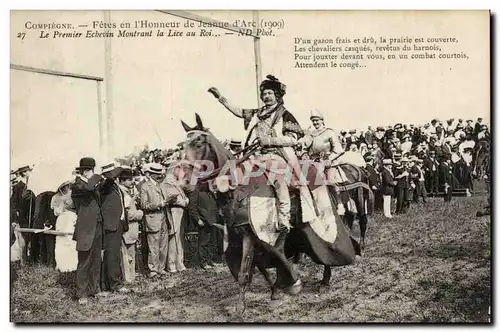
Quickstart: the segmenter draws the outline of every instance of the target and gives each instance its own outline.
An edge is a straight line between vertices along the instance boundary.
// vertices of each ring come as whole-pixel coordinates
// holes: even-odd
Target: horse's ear
[[[203,128],[203,124],[200,116],[196,113],[195,114],[197,126],[200,130],[203,130],[204,126]]]
[[[185,131],[188,132],[192,130],[192,128],[185,123],[185,122],[181,120],[181,123]]]

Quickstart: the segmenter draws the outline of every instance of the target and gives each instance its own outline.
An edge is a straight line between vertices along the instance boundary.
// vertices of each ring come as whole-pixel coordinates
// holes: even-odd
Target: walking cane
[[[31,251],[33,236],[31,235],[28,236],[30,237],[26,246],[26,258],[27,260],[30,255],[31,257]],[[28,227],[30,228],[32,227],[31,223],[32,205],[32,194],[30,194],[29,197],[29,204]],[[29,175],[26,180],[26,189],[27,193],[29,189],[28,184],[29,186]],[[22,263],[25,263],[24,258],[24,253],[20,256],[22,256]]]

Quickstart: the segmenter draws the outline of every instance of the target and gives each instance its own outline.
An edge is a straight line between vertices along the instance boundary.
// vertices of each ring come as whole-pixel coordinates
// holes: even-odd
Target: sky
[[[88,155],[96,156],[99,164],[104,164],[109,157],[126,155],[144,144],[161,148],[172,147],[186,137],[179,120],[193,124],[197,112],[218,138],[244,138],[243,122],[225,110],[206,90],[215,85],[234,105],[256,108],[257,102],[253,38],[225,34],[225,29],[211,29],[221,37],[155,38],[149,39],[115,38],[111,40],[111,76],[105,70],[104,39],[38,39],[38,32],[23,28],[25,22],[69,22],[76,26],[104,20],[103,11],[43,12],[28,12],[11,13],[11,63],[104,77],[102,89],[104,140],[107,133],[106,113],[108,100],[112,106],[114,151],[100,150],[99,142],[97,83],[89,81],[55,77],[11,70],[11,166],[15,168],[27,163],[42,165],[49,169],[55,165],[77,164],[79,158]],[[337,130],[398,123],[424,123],[433,118],[484,118],[488,123],[490,110],[489,67],[489,24],[487,12],[358,12],[298,11],[282,12],[262,11],[259,18],[284,22],[284,28],[274,31],[275,37],[261,37],[262,75],[273,74],[288,86],[284,103],[304,127],[308,127],[310,110],[317,107],[324,115],[326,124]],[[366,62],[367,67],[355,69],[314,68],[308,69],[294,68],[294,38],[334,38],[338,36],[354,38],[388,36],[457,37],[460,43],[447,46],[450,51],[466,51],[470,60],[435,60]],[[141,20],[184,23],[184,19],[152,11],[112,11],[110,20],[117,22]],[[219,11],[196,13],[219,20],[232,22],[236,19],[252,20],[252,12]],[[24,30],[28,33],[24,40],[16,38],[16,32]]]

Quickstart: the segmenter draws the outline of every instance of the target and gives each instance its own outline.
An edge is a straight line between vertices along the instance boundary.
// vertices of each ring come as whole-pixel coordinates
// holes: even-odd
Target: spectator
[[[100,293],[101,258],[102,238],[102,225],[103,221],[100,206],[100,195],[99,191],[104,179],[99,174],[94,174],[95,162],[93,158],[81,158],[78,169],[79,173],[72,187],[71,196],[76,208],[77,217],[74,236],[73,238],[76,242],[76,248],[78,252],[77,279],[77,296],[79,304],[83,305],[88,303],[88,296],[94,296]]]
[[[166,201],[161,188],[160,184],[162,180],[163,170],[162,166],[158,164],[152,164],[145,169],[146,179],[140,188],[140,194],[141,208],[144,212],[145,216],[145,229],[147,233],[147,239],[149,251],[148,260],[148,265],[150,272],[150,277],[155,277],[158,275],[166,275],[165,267],[166,265],[166,257],[168,242],[168,232],[166,215],[165,211]]]
[[[176,162],[173,162],[162,185],[167,204],[167,218],[169,221],[169,226],[167,264],[167,270],[172,273],[180,272],[186,270],[184,263],[184,257],[183,242],[180,235],[183,234],[182,225],[184,214],[184,210],[188,204],[188,199],[182,188],[185,179],[184,165]]]
[[[71,188],[72,182],[66,181],[59,186],[51,201],[51,206],[54,214],[57,218],[55,226],[56,231],[74,234],[75,226],[77,219],[77,215],[75,211],[73,202],[71,198]],[[56,268],[61,272],[71,272],[77,270],[78,262],[78,253],[76,249],[76,242],[72,239],[72,235],[56,236],[55,253]]]
[[[122,259],[123,275],[125,283],[131,283],[135,281],[135,257],[136,245],[139,235],[139,221],[141,221],[143,216],[143,212],[137,209],[134,193],[133,171],[129,169],[124,169],[119,176],[119,187],[123,194],[126,213],[128,217],[128,231],[123,233],[121,247]]]
[[[393,162],[391,159],[384,159],[383,162],[382,179],[381,190],[383,197],[383,208],[385,217],[391,219],[392,217],[391,208],[391,204],[392,198],[394,194],[394,186],[398,183],[394,179],[394,175],[392,170]]]

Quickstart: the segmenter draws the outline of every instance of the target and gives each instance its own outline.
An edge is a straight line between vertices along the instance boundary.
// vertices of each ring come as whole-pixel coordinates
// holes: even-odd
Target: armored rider
[[[265,105],[258,109],[244,109],[233,106],[228,101],[216,88],[210,88],[209,92],[223,105],[236,116],[244,120],[244,127],[247,132],[247,137],[244,145],[247,146],[255,141],[260,142],[259,159],[263,161],[268,160],[281,160],[292,168],[293,175],[303,181],[304,180],[297,157],[293,148],[298,145],[298,140],[303,137],[303,132],[295,117],[285,108],[283,97],[286,92],[286,85],[270,74],[260,85],[260,97]],[[278,204],[278,231],[287,232],[290,228],[291,208],[289,188],[287,181],[276,181],[272,184],[275,188]],[[314,207],[311,194],[306,186],[299,186],[301,201],[303,222],[315,221],[317,216]]]
[[[344,150],[337,134],[334,130],[325,126],[323,114],[318,109],[313,109],[311,112],[310,119],[314,128],[306,135],[299,142],[306,151],[307,156],[313,161],[323,163],[327,172],[328,184],[333,186],[337,202],[337,203],[341,203],[338,196],[339,191],[338,190],[337,183],[342,182],[345,177],[337,167],[331,167],[336,165],[340,162],[340,158],[344,152]]]

